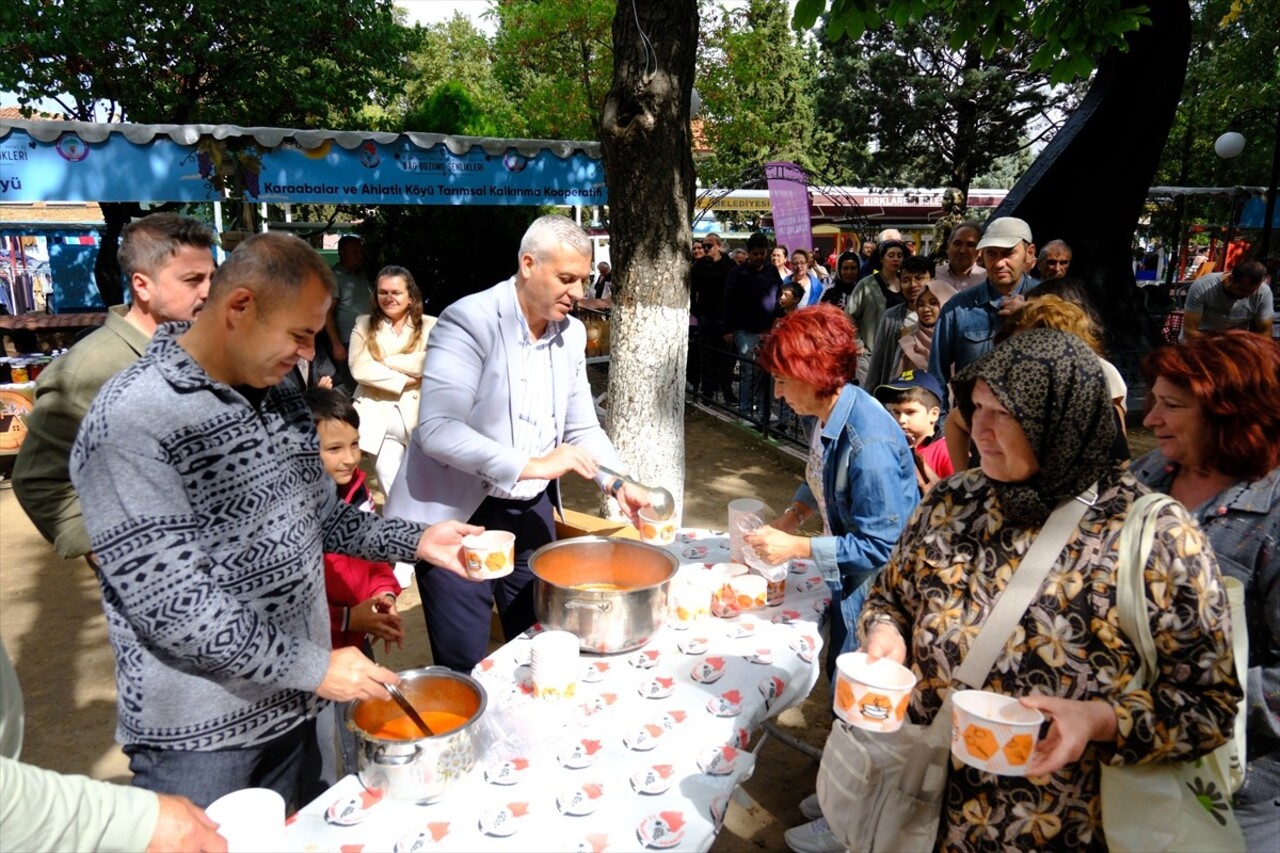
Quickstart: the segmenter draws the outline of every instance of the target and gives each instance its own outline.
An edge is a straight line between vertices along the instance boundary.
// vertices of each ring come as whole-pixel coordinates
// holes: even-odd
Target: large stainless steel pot
[[[406,715],[391,698],[357,700],[349,706],[347,724],[356,735],[359,779],[366,789],[380,791],[391,798],[422,803],[433,802],[464,779],[474,767],[477,757],[476,727],[487,705],[486,691],[476,680],[443,667],[436,666],[400,672],[400,689],[411,704],[431,723],[430,712],[445,712],[463,717],[468,721],[460,728],[439,735],[409,740],[385,739],[372,735],[389,722]]]
[[[676,557],[664,549],[635,541],[596,537],[581,537],[549,543],[532,554],[528,563],[534,576],[534,606],[536,616],[545,628],[570,631],[579,637],[582,651],[610,654],[636,649],[648,642],[664,621],[670,580],[680,565]]]

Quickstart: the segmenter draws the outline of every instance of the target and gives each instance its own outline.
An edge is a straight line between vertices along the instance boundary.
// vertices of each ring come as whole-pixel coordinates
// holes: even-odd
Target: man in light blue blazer
[[[486,654],[492,606],[496,602],[505,636],[511,639],[534,623],[529,554],[555,539],[552,507],[559,504],[558,478],[570,472],[594,479],[617,498],[624,512],[633,515],[647,500],[638,490],[600,474],[597,464],[624,471],[613,446],[598,422],[585,369],[585,328],[570,312],[583,294],[591,272],[591,243],[581,228],[564,216],[552,215],[536,219],[522,238],[517,275],[486,290],[466,297],[443,311],[429,338],[422,382],[419,423],[399,472],[388,493],[385,515],[420,521],[468,518],[475,524],[516,534],[516,571],[503,579],[473,582],[420,561],[415,568],[435,663],[466,673]]]

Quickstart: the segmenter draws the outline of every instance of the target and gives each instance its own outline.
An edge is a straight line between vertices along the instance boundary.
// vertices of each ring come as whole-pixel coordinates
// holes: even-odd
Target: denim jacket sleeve
[[[949,384],[953,362],[954,337],[956,332],[954,311],[948,312],[949,304],[944,306],[936,323],[933,339],[930,348],[928,363],[928,371],[939,384],[943,391],[939,423],[944,423],[950,400]]]
[[[812,556],[823,577],[831,581],[852,577],[852,587],[857,586],[885,565],[908,519],[919,500],[913,465],[901,452],[897,442],[887,438],[873,437],[855,453],[850,453],[847,462],[848,487],[828,499],[841,501],[842,505],[828,508],[829,513],[838,514],[844,532],[830,537],[815,537],[811,543]]]

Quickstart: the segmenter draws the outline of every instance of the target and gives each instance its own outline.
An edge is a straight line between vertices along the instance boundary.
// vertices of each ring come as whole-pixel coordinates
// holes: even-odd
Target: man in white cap
[[[992,349],[994,336],[1006,316],[1022,304],[1025,293],[1035,285],[1025,272],[1034,266],[1036,253],[1030,228],[1024,220],[1012,217],[1002,217],[990,221],[977,247],[987,274],[986,281],[954,296],[944,305],[936,325],[929,360],[929,371],[945,389],[954,375]],[[943,416],[949,401],[943,398]]]

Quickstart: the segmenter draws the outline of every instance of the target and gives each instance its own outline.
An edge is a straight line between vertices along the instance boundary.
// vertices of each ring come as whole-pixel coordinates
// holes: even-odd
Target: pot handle
[[[400,754],[388,754],[387,749],[380,749],[375,751],[371,757],[373,764],[387,766],[399,766],[412,764],[418,758],[422,751],[420,747],[415,747],[412,753]]]
[[[565,609],[584,609],[595,610],[599,612],[607,612],[611,610],[613,602],[608,600],[595,601],[593,600],[571,599],[564,602]]]

